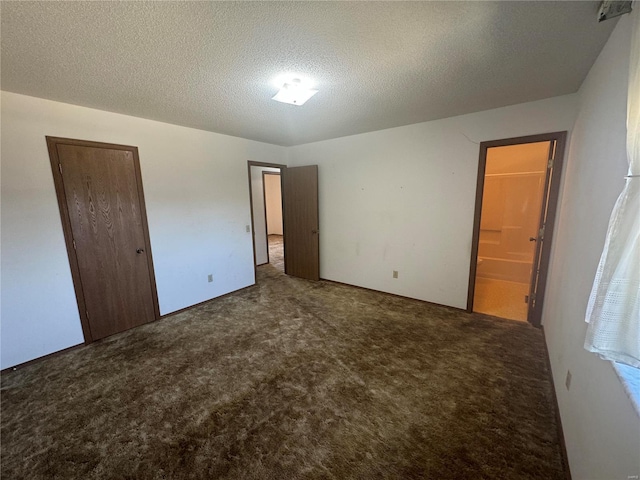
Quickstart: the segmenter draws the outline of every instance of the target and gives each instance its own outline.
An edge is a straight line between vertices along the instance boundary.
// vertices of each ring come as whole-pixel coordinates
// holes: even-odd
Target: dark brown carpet
[[[286,277],[270,265],[258,268],[258,285],[159,321],[9,373],[2,376],[1,461],[2,479],[419,479],[564,479],[541,332],[524,323],[502,320],[326,282],[312,282]]]
[[[282,235],[268,235],[269,263],[279,271],[284,272],[284,244]]]

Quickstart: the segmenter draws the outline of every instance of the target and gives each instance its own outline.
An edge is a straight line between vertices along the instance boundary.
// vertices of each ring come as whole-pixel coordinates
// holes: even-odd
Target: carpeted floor
[[[150,324],[3,375],[1,414],[1,471],[3,479],[292,479],[564,479],[541,332],[524,323],[493,318],[327,282],[311,282],[287,277],[270,265],[258,268],[258,285]]]
[[[284,272],[284,244],[282,235],[268,235],[269,262],[273,267],[282,272]]]

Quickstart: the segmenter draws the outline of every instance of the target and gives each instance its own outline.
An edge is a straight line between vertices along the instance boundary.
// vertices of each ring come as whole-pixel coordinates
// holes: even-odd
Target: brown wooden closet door
[[[88,322],[92,341],[155,320],[154,295],[145,238],[141,195],[139,191],[133,152],[128,150],[92,147],[57,143],[56,147],[77,262]]]
[[[319,280],[319,246],[318,193],[318,169],[317,165],[294,167],[283,169],[282,174],[283,217],[285,267],[285,274],[312,280]]]

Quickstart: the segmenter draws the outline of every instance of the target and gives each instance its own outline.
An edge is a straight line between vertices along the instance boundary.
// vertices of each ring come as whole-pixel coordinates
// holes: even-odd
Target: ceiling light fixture
[[[303,105],[306,101],[318,92],[318,90],[308,88],[303,86],[299,78],[294,78],[288,82],[284,83],[276,95],[271,99],[281,102],[299,106]]]

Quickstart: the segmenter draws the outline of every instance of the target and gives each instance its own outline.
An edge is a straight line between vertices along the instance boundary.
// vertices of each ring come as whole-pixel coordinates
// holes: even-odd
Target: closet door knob
[[[144,249],[140,248],[139,247],[136,251],[137,254],[142,254],[144,251]]]

